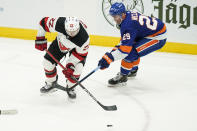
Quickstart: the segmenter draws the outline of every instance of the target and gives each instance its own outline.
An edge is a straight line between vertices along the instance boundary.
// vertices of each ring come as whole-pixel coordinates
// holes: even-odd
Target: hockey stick
[[[105,110],[108,111],[113,111],[117,110],[117,106],[115,105],[109,106],[105,106],[98,101],[84,86],[75,78],[73,76],[72,79],[74,79],[77,83],[77,84],[81,85],[79,86],[83,88],[82,89],[88,93],[91,97],[92,98]],[[52,54],[46,49],[45,51],[47,52],[56,63],[62,67],[62,69],[66,69],[65,68]]]
[[[79,83],[77,83],[68,89],[71,90],[77,86],[77,85],[82,82],[86,79],[91,75],[97,71],[99,68],[100,70],[100,66],[99,66],[96,68],[87,75],[82,79],[79,81]]]
[[[13,109],[14,110],[0,110],[0,115],[14,115],[18,113],[18,111]]]
[[[115,105],[109,106],[105,106],[98,101],[85,87],[74,77],[71,78],[74,79],[77,83],[77,84],[81,86],[84,91],[85,91],[97,102],[104,110],[109,111],[113,111],[117,110],[117,106]]]
[[[68,90],[69,91],[76,87],[78,84],[77,82],[76,84],[71,87],[68,89],[58,84],[56,84],[56,88],[61,89],[59,90],[67,91]],[[99,66],[96,68],[87,75],[82,79],[78,82],[81,83],[82,82],[95,72],[99,69],[100,69],[100,66]]]

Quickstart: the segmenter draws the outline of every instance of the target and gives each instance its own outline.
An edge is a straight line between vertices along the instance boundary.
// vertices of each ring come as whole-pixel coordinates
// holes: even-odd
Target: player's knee
[[[83,63],[78,63],[75,67],[74,75],[81,75],[82,71],[84,66]]]
[[[44,69],[48,70],[49,71],[53,70],[56,66],[54,66],[56,65],[51,63],[53,62],[51,62],[45,58],[44,57],[43,63]]]

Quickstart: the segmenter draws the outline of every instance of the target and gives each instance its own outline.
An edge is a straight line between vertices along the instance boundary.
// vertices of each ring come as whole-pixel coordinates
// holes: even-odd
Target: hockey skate
[[[136,76],[137,74],[138,69],[134,70],[133,70],[128,74],[128,78],[132,78]]]
[[[112,87],[125,86],[127,81],[128,80],[127,75],[123,75],[119,72],[120,73],[116,73],[118,74],[113,78],[108,81],[108,87]]]
[[[76,99],[76,93],[74,88],[70,90],[69,91],[68,85],[66,88],[68,89],[66,91],[69,97],[69,98],[74,99]]]
[[[42,93],[52,93],[56,91],[58,90],[55,88],[55,87],[57,83],[55,82],[51,83],[53,84],[47,84],[45,81],[46,85],[41,88],[40,91]]]
[[[57,80],[51,83],[49,83],[45,82],[46,85],[41,88],[40,91],[42,93],[52,93],[58,90],[55,88],[57,84],[58,77],[57,75],[56,79]]]

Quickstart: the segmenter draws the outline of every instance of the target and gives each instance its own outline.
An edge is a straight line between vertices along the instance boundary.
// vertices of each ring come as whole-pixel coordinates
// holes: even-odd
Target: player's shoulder
[[[123,32],[130,29],[131,30],[135,28],[135,20],[134,22],[131,18],[132,16],[132,12],[128,11],[126,12],[126,16],[124,20],[122,21],[121,26],[121,31]]]
[[[61,33],[66,34],[65,27],[65,25],[66,17],[58,17],[56,24],[55,30]]]
[[[126,15],[125,21],[131,22],[134,21],[138,20],[138,19],[141,14],[141,13],[134,11],[128,11],[127,10]]]
[[[130,23],[131,23],[131,12],[129,11],[127,11],[126,14],[124,21],[125,24]]]
[[[84,26],[85,25],[80,22],[80,28],[79,33],[74,37],[69,39],[78,46],[81,47],[89,40],[89,35]]]

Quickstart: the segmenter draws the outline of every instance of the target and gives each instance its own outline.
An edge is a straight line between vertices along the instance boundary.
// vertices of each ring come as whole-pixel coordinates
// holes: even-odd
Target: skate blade
[[[123,87],[127,85],[127,83],[125,82],[117,84],[114,85],[110,84],[108,84],[108,87]]]
[[[129,76],[126,78],[130,79],[134,79],[137,75],[137,74]]]
[[[129,81],[130,80],[135,79],[137,77],[133,76],[131,77],[127,77]]]
[[[41,96],[48,95],[46,94],[51,94],[57,91],[57,89],[53,88],[55,89],[51,89],[50,91],[43,93],[41,91]]]

